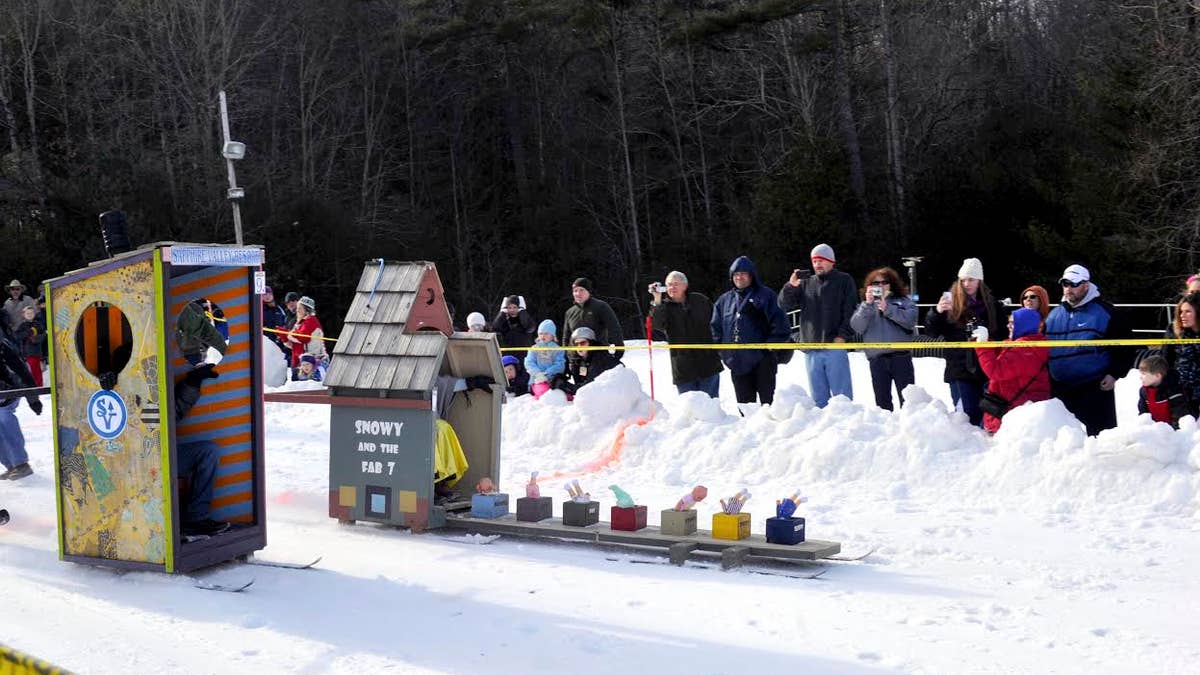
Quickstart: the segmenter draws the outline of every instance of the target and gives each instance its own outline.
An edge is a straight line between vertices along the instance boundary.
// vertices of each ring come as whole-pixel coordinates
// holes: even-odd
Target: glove
[[[39,398],[35,397],[28,398],[29,407],[33,410],[36,415],[40,415],[43,410],[43,405]]]
[[[116,373],[109,371],[100,374],[98,377],[101,388],[107,391],[110,391],[115,388],[118,378]]]
[[[205,379],[212,379],[216,378],[220,375],[214,371],[215,364],[207,363],[200,365],[188,372],[184,379],[188,384],[195,387],[199,387]]]
[[[469,391],[477,389],[490,390],[490,385],[495,384],[495,381],[492,377],[484,375],[466,377],[465,380],[468,392]]]
[[[988,341],[989,337],[989,329],[985,326],[977,326],[971,334],[971,336],[975,341],[980,342]]]

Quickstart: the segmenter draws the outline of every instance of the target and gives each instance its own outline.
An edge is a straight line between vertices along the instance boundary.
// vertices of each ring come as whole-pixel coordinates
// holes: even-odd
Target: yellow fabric
[[[436,419],[435,461],[435,483],[448,478],[447,487],[454,485],[464,476],[469,464],[456,433],[451,425],[443,419]]]

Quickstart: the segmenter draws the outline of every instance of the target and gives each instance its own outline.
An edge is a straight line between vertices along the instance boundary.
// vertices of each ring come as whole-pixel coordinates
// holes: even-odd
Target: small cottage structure
[[[438,419],[444,420],[455,431],[468,466],[458,478],[456,491],[469,490],[483,476],[498,478],[501,412],[505,379],[495,335],[454,332],[437,269],[433,262],[398,262],[378,260],[366,263],[324,381],[329,390],[324,401],[331,404],[329,515],[345,522],[365,520],[420,529],[440,527],[445,523],[446,505],[437,503],[434,484],[443,478],[437,472]],[[479,385],[481,376],[494,382],[462,391],[465,378]]]

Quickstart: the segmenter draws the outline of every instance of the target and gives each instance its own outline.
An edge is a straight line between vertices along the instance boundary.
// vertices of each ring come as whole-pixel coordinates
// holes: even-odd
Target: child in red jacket
[[[1156,354],[1144,358],[1139,364],[1142,384],[1139,394],[1138,410],[1142,414],[1149,413],[1154,421],[1167,423],[1177,429],[1180,417],[1189,414],[1187,397],[1184,393],[1177,374],[1169,366],[1165,358]]]
[[[1047,348],[1007,346],[1003,347],[977,347],[976,351],[981,368],[989,379],[987,392],[1000,396],[1007,402],[1009,411],[1025,403],[1047,400],[1051,397],[1048,364],[1049,353]],[[1010,339],[1003,344],[1045,340],[1045,336],[1038,331],[1041,317],[1037,310],[1025,308],[1014,310],[1010,318]],[[984,413],[984,428],[991,433],[998,431],[1001,425],[1001,418]]]

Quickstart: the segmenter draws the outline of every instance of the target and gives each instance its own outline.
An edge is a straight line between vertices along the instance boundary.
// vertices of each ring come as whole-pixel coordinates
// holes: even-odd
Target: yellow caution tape
[[[282,330],[266,328],[262,328],[263,331],[269,333],[273,333],[285,336],[295,335],[300,336],[304,336],[312,338],[313,336],[305,334]],[[321,336],[314,338],[329,342],[336,342],[338,338],[334,338]]]
[[[1200,339],[1177,339],[1160,338],[1154,339],[1045,340],[1041,341],[938,342],[934,341],[862,343],[858,342],[828,343],[732,343],[710,344],[654,344],[653,349],[684,350],[692,349],[739,350],[858,350],[863,349],[924,350],[994,348],[1023,348],[1106,347],[1184,345],[1200,345]],[[500,352],[539,351],[588,351],[599,350],[622,351],[636,351],[652,349],[650,345],[639,344],[619,346],[612,345],[535,347],[501,347]]]

